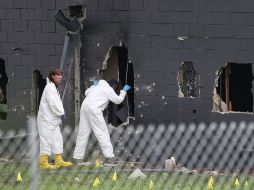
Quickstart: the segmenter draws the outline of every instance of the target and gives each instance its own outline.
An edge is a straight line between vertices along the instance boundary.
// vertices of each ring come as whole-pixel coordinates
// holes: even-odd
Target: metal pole
[[[75,92],[74,90],[75,96],[75,118],[74,123],[75,121],[75,126],[77,126],[79,122],[80,104],[80,52],[81,44],[80,35],[77,35],[75,46]]]
[[[78,19],[81,25],[77,32],[80,35],[77,35],[75,46],[75,82],[75,116],[74,120],[75,124],[75,127],[78,126],[79,122],[80,114],[80,91],[81,93],[80,86],[80,50],[82,45],[81,42],[81,38],[80,34],[83,29],[83,23],[86,18],[86,7],[83,7],[83,17],[79,18]]]
[[[68,33],[67,31],[65,38],[63,50],[61,59],[60,64],[60,70],[63,70],[64,63],[66,58],[66,54],[68,46],[70,39],[68,35]]]

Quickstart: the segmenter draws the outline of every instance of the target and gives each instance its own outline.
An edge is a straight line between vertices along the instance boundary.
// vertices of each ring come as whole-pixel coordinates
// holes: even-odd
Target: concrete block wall
[[[100,0],[95,2],[88,1],[86,29],[85,32],[85,47],[82,53],[87,58],[84,64],[90,74],[96,72],[96,68],[100,68],[105,55],[110,46],[117,45],[121,39],[127,46],[129,53],[129,59],[133,62],[135,75],[135,85],[136,89],[135,94],[136,116],[134,123],[168,123],[172,122],[177,123],[184,122],[188,123],[206,121],[208,123],[214,119],[220,121],[224,121],[238,120],[238,118],[242,118],[251,123],[253,115],[242,113],[235,114],[233,118],[228,114],[220,115],[222,114],[212,112],[212,100],[214,84],[217,70],[226,65],[227,62],[243,63],[254,63],[253,50],[253,31],[254,22],[252,18],[254,15],[253,1],[242,2],[230,1],[203,1],[197,0],[193,1],[181,0],[161,0],[157,1],[147,0],[142,1],[138,0],[106,1]],[[177,76],[180,64],[184,61],[191,61],[197,73],[197,87],[199,94],[197,98],[178,98],[178,85]],[[187,37],[179,41],[179,37]],[[99,48],[96,44],[100,44]]]
[[[212,104],[211,99],[215,76],[215,72],[227,62],[254,63],[254,43],[253,36],[254,24],[253,20],[254,12],[252,5],[253,1],[239,2],[234,1],[214,2],[197,0],[190,2],[186,0],[161,0],[157,1],[147,0],[112,0],[108,1],[102,0],[88,0],[83,2],[87,7],[87,18],[83,35],[83,46],[81,50],[81,65],[85,70],[83,74],[85,85],[101,66],[109,47],[119,45],[119,39],[125,43],[129,51],[129,59],[134,63],[135,83],[136,123],[179,122],[196,122],[206,120],[200,117],[201,114],[206,118],[216,118],[217,113],[213,113],[211,108]],[[56,9],[63,9],[66,13],[67,3],[56,0],[49,1],[35,0],[15,0],[11,1],[1,1],[0,8],[1,23],[0,34],[0,56],[6,61],[7,73],[9,77],[8,92],[8,100],[9,110],[17,110],[12,107],[21,103],[16,96],[24,93],[22,105],[26,108],[21,113],[9,114],[14,115],[28,113],[30,109],[31,99],[27,93],[31,88],[32,71],[38,69],[45,76],[50,69],[59,65],[64,39],[64,29],[56,23],[53,15]],[[199,94],[194,103],[191,98],[178,98],[178,85],[177,76],[180,64],[184,61],[191,61],[197,73],[197,86]],[[229,120],[232,118],[228,114],[221,117],[225,120]],[[248,121],[252,121],[252,116],[243,114]],[[11,123],[14,118],[8,117]],[[14,52],[13,48],[21,48]],[[186,37],[180,41],[179,37]],[[153,104],[157,100],[158,104]]]
[[[9,80],[7,88],[8,113],[7,120],[1,123],[1,128],[12,129],[19,129],[26,128],[27,117],[31,112],[31,102],[32,74],[35,69],[38,69],[45,78],[51,68],[59,67],[60,63],[61,53],[64,40],[64,29],[59,29],[53,15],[55,11],[59,6],[56,0],[45,1],[39,0],[14,0],[8,1],[0,0],[0,57],[5,60],[6,70]]]

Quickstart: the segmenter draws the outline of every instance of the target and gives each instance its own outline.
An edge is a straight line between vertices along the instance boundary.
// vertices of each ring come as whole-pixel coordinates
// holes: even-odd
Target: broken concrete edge
[[[108,61],[111,56],[112,52],[112,47],[113,49],[112,45],[108,50],[105,56],[104,60],[102,64],[102,68],[101,69],[102,71],[107,70]]]
[[[66,6],[73,6],[80,5],[84,6],[86,1],[84,0],[66,0],[65,2]]]
[[[116,127],[111,124],[112,123],[107,123],[107,127],[112,130],[116,130],[116,129],[121,127],[125,127],[131,124],[130,121],[130,119],[135,120],[135,117],[133,116],[128,116],[126,120],[127,121],[121,124]]]
[[[129,175],[128,179],[133,179],[140,178],[144,178],[142,179],[146,178],[146,175],[139,169],[137,169]]]
[[[211,112],[222,114],[242,114],[253,115],[253,112],[247,112],[233,111],[227,111],[225,112],[221,111],[223,112],[217,111],[213,111]]]

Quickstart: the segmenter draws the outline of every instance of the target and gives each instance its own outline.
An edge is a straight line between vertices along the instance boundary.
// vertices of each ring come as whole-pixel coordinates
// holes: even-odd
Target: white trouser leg
[[[50,126],[46,123],[38,123],[38,129],[40,140],[40,152],[41,156],[43,154],[51,155],[51,152],[55,154],[61,154],[63,151],[63,140],[62,135],[60,131],[60,127],[58,126]]]
[[[83,159],[85,154],[86,148],[91,131],[91,129],[86,113],[83,109],[81,109],[80,116],[79,128],[77,137],[76,142],[76,146],[74,152],[73,158],[76,159]]]
[[[93,131],[99,143],[103,153],[105,157],[114,157],[113,148],[113,147],[110,140],[110,136],[107,128],[106,123],[104,119],[103,114],[102,112],[98,113],[89,113],[90,124]]]
[[[51,155],[51,141],[50,130],[46,124],[38,123],[38,130],[40,141],[40,155],[44,154]]]
[[[63,152],[63,138],[61,133],[60,128],[58,125],[56,128],[52,130],[52,153],[55,154],[62,154]]]

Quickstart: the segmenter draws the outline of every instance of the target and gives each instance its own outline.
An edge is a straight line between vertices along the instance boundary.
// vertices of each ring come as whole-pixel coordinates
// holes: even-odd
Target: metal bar
[[[70,64],[68,68],[67,78],[66,83],[64,87],[64,88],[61,100],[62,100],[63,103],[64,100],[64,96],[65,98],[66,91],[68,84],[71,72],[73,63],[73,59],[72,59]]]
[[[80,35],[77,35],[75,46],[75,92],[74,90],[75,96],[75,116],[74,120],[75,122],[75,126],[77,126],[79,122],[80,108],[80,54],[81,44]]]
[[[78,33],[71,32],[67,32],[65,37],[64,46],[61,59],[60,68],[63,72],[65,65],[69,65],[67,69],[66,82],[63,89],[61,98],[63,103],[66,92],[70,77],[73,63],[74,59],[74,49],[75,37],[77,34]]]
[[[67,48],[69,43],[70,37],[69,39],[68,32],[65,37],[63,50],[62,53],[60,64],[60,70],[64,69],[63,68],[66,55]]]

